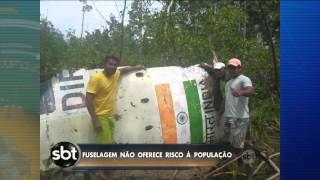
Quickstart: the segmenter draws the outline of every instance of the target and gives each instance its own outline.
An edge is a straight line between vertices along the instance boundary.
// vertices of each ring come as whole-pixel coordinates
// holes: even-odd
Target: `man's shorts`
[[[98,133],[96,135],[96,143],[99,144],[112,144],[113,142],[113,136],[115,124],[115,121],[113,117],[108,115],[101,115],[103,116],[98,116],[99,121],[100,121],[102,126],[102,130]]]
[[[234,148],[238,148],[240,149],[244,148],[245,138],[246,140],[246,135],[249,123],[249,118],[236,118],[224,117],[224,129],[225,137],[224,135],[225,141],[226,141],[230,143]]]

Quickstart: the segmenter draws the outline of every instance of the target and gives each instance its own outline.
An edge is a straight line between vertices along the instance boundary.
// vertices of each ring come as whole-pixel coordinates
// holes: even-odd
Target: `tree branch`
[[[242,152],[241,154],[237,156],[231,160],[225,163],[225,164],[218,168],[208,173],[204,176],[205,180],[207,178],[213,174],[215,174],[217,172],[221,170],[225,167],[236,161],[240,158],[242,157]]]

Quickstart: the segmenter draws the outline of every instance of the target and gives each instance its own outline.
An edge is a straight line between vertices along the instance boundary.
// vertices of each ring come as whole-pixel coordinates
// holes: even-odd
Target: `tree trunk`
[[[267,34],[267,42],[271,48],[272,57],[272,61],[274,69],[274,89],[278,96],[280,96],[279,88],[278,85],[279,79],[278,72],[277,61],[276,57],[274,44],[273,41],[273,34],[269,27],[268,21],[267,20],[265,12],[264,14],[263,5],[262,6],[261,1],[258,1],[259,8],[261,11],[261,13],[262,19],[265,25],[264,27],[265,27]]]
[[[121,28],[122,28],[121,34],[120,47],[120,53],[119,57],[120,55],[120,60],[122,59],[123,47],[123,42],[124,36],[123,38],[124,34],[124,18],[126,6],[126,0],[124,2],[124,8],[122,14]]]
[[[81,31],[81,37],[80,37],[82,40],[83,33],[84,19],[85,15],[84,17],[85,13],[85,10],[83,5],[83,8],[82,13],[83,11],[82,16],[82,23],[81,28],[82,26]]]
[[[166,48],[162,47],[162,51],[165,51],[161,54],[164,54],[165,57],[162,56],[162,63],[163,65],[167,65],[167,64],[169,57],[168,57],[169,55],[168,50]],[[166,22],[165,25],[165,45],[168,45],[169,44],[168,35],[168,22]],[[171,8],[174,2],[174,0],[171,0],[167,7],[166,12],[167,18],[171,16],[170,15]]]

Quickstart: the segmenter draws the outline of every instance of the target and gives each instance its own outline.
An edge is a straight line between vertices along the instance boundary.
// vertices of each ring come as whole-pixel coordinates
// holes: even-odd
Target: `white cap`
[[[216,69],[221,69],[225,67],[225,64],[221,62],[216,62],[218,63],[214,63],[213,68]]]

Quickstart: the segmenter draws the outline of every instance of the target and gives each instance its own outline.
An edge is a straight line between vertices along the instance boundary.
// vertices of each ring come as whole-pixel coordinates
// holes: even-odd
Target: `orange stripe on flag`
[[[171,93],[170,89],[169,84],[163,84],[159,85],[156,85],[155,90],[156,88],[156,92],[159,109],[160,113],[161,125],[162,129],[163,143],[166,144],[175,144],[177,143],[176,122],[174,110]]]

